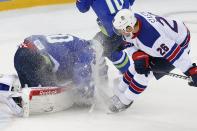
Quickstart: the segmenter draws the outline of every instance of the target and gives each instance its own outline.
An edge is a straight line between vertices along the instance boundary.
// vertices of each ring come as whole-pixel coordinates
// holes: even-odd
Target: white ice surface
[[[126,111],[118,114],[108,115],[102,110],[95,109],[92,113],[88,113],[88,109],[78,109],[76,108],[61,112],[48,115],[33,116],[29,118],[19,118],[12,116],[9,110],[4,105],[0,105],[0,131],[79,131],[122,131],[120,130],[129,131],[197,131],[197,88],[191,87],[188,86],[186,81],[167,76],[159,81],[154,80],[150,82],[148,87],[145,92],[141,94],[131,107]],[[77,11],[74,4],[67,5],[44,7],[39,7],[30,9],[26,9],[2,12],[0,14],[0,73],[15,73],[13,66],[13,55],[16,49],[17,45],[21,43],[25,37],[34,34],[45,34],[68,33],[73,34],[86,39],[91,39],[99,29],[95,21],[96,17],[92,11],[85,14],[82,14]],[[191,51],[191,57],[197,62],[197,36],[197,0],[167,0],[163,1],[159,0],[136,0],[134,7],[135,10],[140,11],[150,11],[156,14],[182,19],[187,24],[191,31],[192,36],[191,41],[192,50]],[[110,71],[114,78],[117,74],[114,71],[114,67],[110,66],[111,67]],[[180,73],[177,69],[175,73]]]

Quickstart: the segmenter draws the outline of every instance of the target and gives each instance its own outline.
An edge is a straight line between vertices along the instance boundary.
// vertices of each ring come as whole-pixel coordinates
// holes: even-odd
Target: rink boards
[[[0,0],[0,11],[5,10],[16,9],[20,8],[24,8],[38,6],[47,5],[58,4],[62,4],[75,2],[75,0]]]

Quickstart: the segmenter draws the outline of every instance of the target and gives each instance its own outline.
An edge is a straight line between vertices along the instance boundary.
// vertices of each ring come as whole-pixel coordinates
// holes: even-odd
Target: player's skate
[[[111,96],[110,102],[111,100],[111,105],[109,106],[109,110],[113,113],[115,113],[123,111],[130,107],[133,102],[133,101],[128,105],[123,104],[120,100],[115,94],[112,98]]]

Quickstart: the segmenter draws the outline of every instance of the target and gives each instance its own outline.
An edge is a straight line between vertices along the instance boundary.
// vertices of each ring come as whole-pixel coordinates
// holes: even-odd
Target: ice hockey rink
[[[197,131],[197,88],[188,86],[187,81],[167,76],[158,81],[154,80],[150,81],[148,88],[139,96],[131,107],[127,111],[116,114],[106,114],[106,111],[96,106],[90,113],[89,108],[73,108],[64,111],[51,114],[37,115],[31,116],[28,118],[19,118],[12,115],[8,108],[1,104],[0,107],[0,131],[80,131],[149,131]],[[25,37],[34,34],[48,34],[69,33],[85,39],[91,39],[99,29],[95,21],[96,17],[92,11],[84,14],[78,12],[74,4],[67,5],[49,6],[9,11],[0,12],[0,73],[5,74],[16,73],[13,67],[13,55],[17,48],[17,45],[21,43]],[[139,11],[149,11],[156,14],[183,20],[189,28],[191,32],[191,57],[196,63],[197,61],[197,0],[167,0],[163,1],[159,0],[136,0],[134,6],[134,10]],[[116,77],[115,69],[109,62],[110,68],[110,73],[112,78]],[[175,73],[181,73],[175,69]]]

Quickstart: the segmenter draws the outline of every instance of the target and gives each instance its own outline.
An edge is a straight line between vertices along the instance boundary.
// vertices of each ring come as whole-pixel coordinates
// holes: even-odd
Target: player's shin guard
[[[132,99],[128,99],[126,94],[128,93],[128,87],[130,82],[133,78],[133,74],[129,71],[128,71],[124,73],[123,77],[120,82],[117,86],[117,87],[115,86],[114,90],[114,94],[115,94],[112,98],[111,96],[110,102],[111,100],[111,105],[109,106],[109,110],[112,112],[119,112],[124,110],[128,108],[133,102],[133,100]]]
[[[146,88],[148,83],[148,81],[150,77],[145,77],[144,75],[140,75],[135,73],[132,78],[132,74],[128,75],[129,72],[128,71],[126,75],[126,72],[123,78],[123,82],[122,80],[119,86],[115,91],[116,91],[114,96],[111,99],[111,104],[109,108],[111,112],[117,112],[122,111],[128,108],[133,102],[139,94],[143,92]]]
[[[129,87],[125,90],[124,95],[120,96],[120,100],[125,104],[127,105],[131,102],[136,99],[137,96],[143,92],[146,88],[148,84],[148,82],[151,77],[152,76],[147,77],[143,75],[138,74],[136,73],[131,81],[130,80]]]

